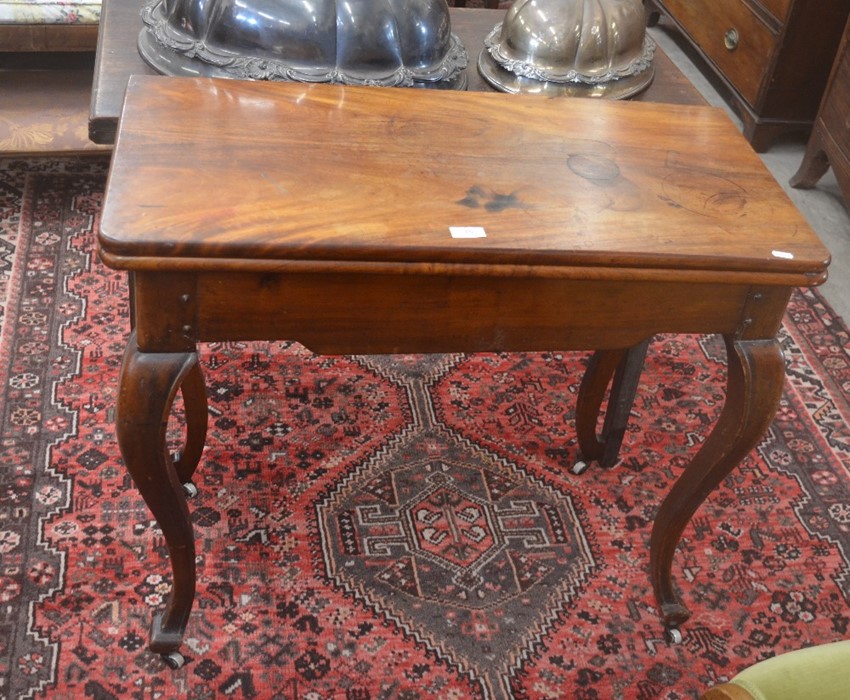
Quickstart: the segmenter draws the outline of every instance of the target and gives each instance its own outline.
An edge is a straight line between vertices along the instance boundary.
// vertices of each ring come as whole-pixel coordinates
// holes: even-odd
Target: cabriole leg
[[[672,581],[672,560],[683,530],[705,499],[756,445],[768,428],[775,414],[783,390],[784,368],[780,346],[777,340],[737,340],[733,337],[725,337],[728,361],[727,398],[717,424],[663,501],[656,516],[651,536],[650,573],[653,587],[665,626],[674,630],[691,615],[674,589]]]
[[[208,422],[208,408],[205,384],[200,364],[196,361],[188,371],[180,386],[184,404],[186,420],[186,439],[182,450],[179,454],[174,456],[174,463],[178,478],[188,496],[194,496],[197,490],[192,482],[192,477],[200,461],[205,444]]]
[[[199,428],[198,370],[196,353],[145,353],[139,352],[134,332],[128,343],[121,372],[116,414],[116,424],[118,443],[127,468],[163,533],[168,547],[173,575],[173,587],[164,611],[153,620],[150,649],[163,654],[176,651],[181,642],[193,602],[195,587],[195,553],[193,531],[180,476],[167,451],[166,432],[169,414],[178,388],[184,385],[188,400],[187,410],[189,426],[187,442],[199,456],[197,442],[202,433]]]
[[[619,459],[620,450],[634,401],[648,346],[649,339],[629,349],[596,351],[591,358],[581,384],[577,401],[576,416],[576,429],[580,455],[572,473],[581,473],[591,461],[598,461],[601,467],[608,468],[614,466]],[[598,419],[605,393],[611,382],[611,390],[601,435],[597,435]]]
[[[604,445],[597,437],[597,424],[605,392],[624,353],[623,350],[594,351],[581,382],[576,405],[576,431],[579,453],[573,473],[582,473],[592,461],[597,460],[602,456]]]

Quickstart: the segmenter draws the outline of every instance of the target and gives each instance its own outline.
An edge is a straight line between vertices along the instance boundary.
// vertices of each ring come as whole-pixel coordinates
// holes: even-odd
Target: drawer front
[[[662,0],[661,3],[698,45],[705,55],[716,64],[719,69],[747,101],[752,105],[756,105],[760,87],[770,64],[770,59],[777,41],[777,36],[740,0]]]
[[[843,45],[843,53],[834,73],[822,107],[821,118],[828,128],[830,134],[844,154],[850,157],[850,45],[845,41]]]
[[[779,21],[783,22],[787,16],[793,0],[757,0],[763,7]]]

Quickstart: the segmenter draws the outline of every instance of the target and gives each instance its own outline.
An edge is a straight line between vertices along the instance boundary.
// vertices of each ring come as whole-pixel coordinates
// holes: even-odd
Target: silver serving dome
[[[139,52],[147,63],[161,73],[173,75],[196,75],[264,80],[286,80],[364,85],[466,88],[467,54],[461,42],[451,31],[447,0],[152,0],[142,10],[144,25],[139,37]]]
[[[553,95],[572,95],[626,98],[647,87],[654,75],[652,60],[655,44],[646,33],[645,13],[642,0],[515,0],[503,22],[495,27],[485,40],[485,47],[479,58],[479,70],[484,78],[498,89],[508,92],[529,92]]]

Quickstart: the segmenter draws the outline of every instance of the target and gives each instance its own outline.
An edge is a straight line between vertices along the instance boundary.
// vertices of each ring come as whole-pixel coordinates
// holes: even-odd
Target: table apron
[[[197,341],[294,339],[320,354],[574,350],[627,348],[657,333],[718,333],[747,339],[772,338],[776,334],[790,294],[790,287],[740,284],[556,279],[547,278],[322,273],[134,272],[132,279],[138,347],[143,352],[193,351]]]

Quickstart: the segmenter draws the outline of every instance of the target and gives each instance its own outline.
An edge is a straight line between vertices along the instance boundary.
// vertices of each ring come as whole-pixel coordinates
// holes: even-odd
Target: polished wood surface
[[[660,506],[651,533],[649,579],[669,633],[690,616],[672,581],[672,562],[680,536],[697,508],[762,437],[782,395],[784,364],[776,336],[792,287],[823,282],[829,254],[722,111],[711,108],[414,90],[391,90],[139,76],[130,80],[98,238],[102,259],[111,266],[131,271],[135,327],[124,357],[116,415],[117,435],[126,466],[162,529],[170,554],[175,586],[164,611],[154,619],[150,649],[167,655],[179,647],[195,595],[194,542],[184,493],[200,460],[206,427],[206,403],[196,344],[208,340],[295,339],[322,354],[596,349],[576,403],[579,453],[604,464],[624,423],[646,341],[659,332],[722,333],[729,358],[727,400],[717,423]],[[186,445],[179,456],[168,456],[164,434],[176,392],[182,392],[187,414]],[[613,416],[596,436],[602,394],[614,377]],[[452,229],[483,234],[480,238],[454,238]]]
[[[845,0],[644,0],[652,19],[656,18],[659,12],[667,16],[706,60],[706,64],[727,88],[724,92],[743,122],[744,134],[755,150],[765,152],[780,135],[794,133],[805,136],[811,129],[841,35],[841,30],[850,12],[850,4]]]
[[[139,56],[136,46],[142,24],[139,13],[142,0],[104,0],[102,12],[90,112],[90,137],[95,143],[110,144],[114,142],[117,124],[129,75],[152,75],[156,73]],[[477,60],[485,37],[504,16],[504,10],[450,8],[452,29],[462,40],[469,54],[470,63],[467,72],[470,91],[490,91],[494,90],[480,76],[477,69]],[[634,98],[634,100],[683,104],[705,104],[704,100],[695,88],[658,47],[655,57],[655,78],[647,90]]]
[[[0,24],[0,53],[5,52],[92,52],[97,45],[98,24]]]
[[[494,265],[499,275],[526,275],[532,265],[562,276],[561,268],[580,267],[583,275],[598,278],[646,277],[711,281],[757,272],[765,283],[810,284],[822,276],[827,255],[807,225],[721,109],[579,99],[561,100],[495,94],[394,90],[280,83],[137,77],[126,111],[101,226],[104,251],[111,263],[133,269],[195,267],[203,257],[237,270],[285,261],[425,265]],[[455,227],[481,227],[486,238],[452,238]]]
[[[87,130],[94,52],[48,54],[21,52],[12,54],[0,53],[3,67],[0,79],[0,152],[5,156],[12,154],[63,154],[108,152],[110,147],[94,144],[89,140]]]
[[[768,68],[776,39],[775,32],[741,0],[663,0],[663,6],[687,31],[708,57],[738,90],[751,105],[757,102],[763,77]],[[727,48],[726,32],[732,29],[738,34],[738,44],[733,48]]]

